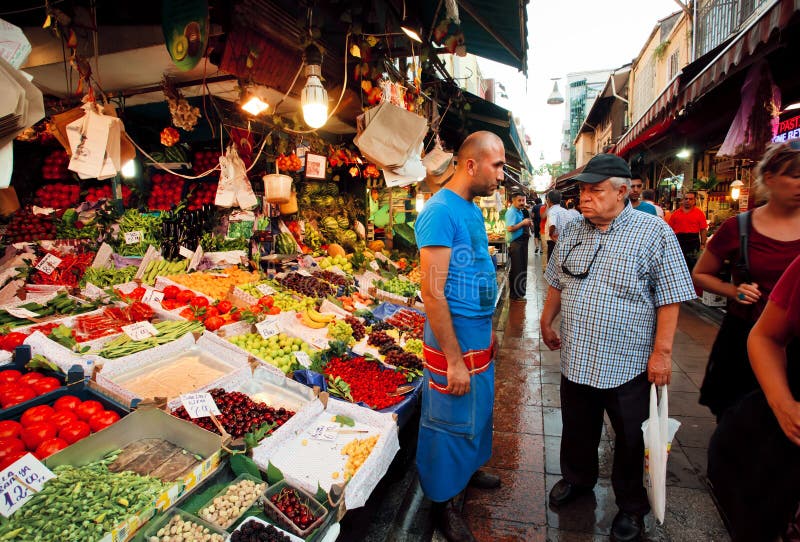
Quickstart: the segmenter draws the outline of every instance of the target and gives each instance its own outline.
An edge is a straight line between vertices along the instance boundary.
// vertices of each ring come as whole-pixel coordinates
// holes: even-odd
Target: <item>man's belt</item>
[[[492,341],[489,348],[481,350],[471,350],[462,354],[463,359],[470,374],[477,374],[485,371],[489,366],[494,358],[495,350],[495,341],[493,336]],[[448,364],[444,353],[425,344],[423,350],[426,368],[433,373],[442,376],[446,376]]]

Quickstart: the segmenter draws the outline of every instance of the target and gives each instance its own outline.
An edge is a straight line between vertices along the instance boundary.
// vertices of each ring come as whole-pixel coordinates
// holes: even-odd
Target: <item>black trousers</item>
[[[686,262],[689,271],[692,270],[699,257],[701,251],[701,247],[699,233],[682,233],[676,235],[678,241]]]
[[[644,446],[641,424],[649,415],[649,384],[646,371],[618,388],[601,389],[572,382],[562,375],[560,392],[563,427],[560,458],[562,475],[570,484],[592,488],[598,480],[598,451],[603,425],[603,414],[607,412],[616,436],[611,480],[618,508],[622,511],[633,514],[646,514],[650,509],[646,491],[643,484]]]
[[[509,286],[510,298],[523,298],[526,294],[528,255],[529,236],[523,234],[520,238],[510,243],[509,248],[510,263]]]
[[[547,261],[549,262],[550,259],[555,249],[556,242],[551,240],[547,240]]]

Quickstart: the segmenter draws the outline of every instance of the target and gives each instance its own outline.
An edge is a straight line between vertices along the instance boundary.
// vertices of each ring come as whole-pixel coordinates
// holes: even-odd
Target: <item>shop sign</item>
[[[800,115],[795,116],[779,122],[777,135],[773,137],[772,142],[780,143],[796,139],[800,139]]]
[[[742,212],[749,210],[749,203],[750,187],[744,187],[740,190],[739,203],[739,211]]]

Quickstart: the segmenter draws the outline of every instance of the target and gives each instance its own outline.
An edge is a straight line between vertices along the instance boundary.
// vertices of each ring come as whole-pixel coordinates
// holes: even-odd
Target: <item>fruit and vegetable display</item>
[[[291,372],[298,364],[294,352],[300,351],[310,354],[314,350],[306,343],[298,338],[293,338],[281,332],[266,339],[258,333],[249,333],[235,336],[226,339],[233,344],[255,355],[261,359],[279,368],[285,373]]]
[[[98,302],[83,302],[63,292],[44,303],[33,302],[23,303],[8,309],[0,309],[0,326],[7,326],[12,328],[31,324],[34,321],[54,317],[74,315],[92,311],[98,307]]]
[[[190,210],[196,210],[201,209],[203,205],[208,205],[214,203],[218,187],[218,183],[213,181],[206,181],[202,182],[196,182],[189,184],[187,203],[187,208]]]
[[[340,268],[344,272],[349,274],[353,272],[353,267],[350,261],[346,257],[339,255],[335,256],[327,256],[321,259],[318,264],[322,270],[327,270],[330,268],[335,266]]]
[[[138,269],[138,266],[127,266],[119,269],[111,267],[107,268],[97,268],[91,267],[87,269],[80,281],[79,285],[83,287],[90,283],[100,288],[103,288],[132,281]]]
[[[264,483],[258,483],[248,479],[244,479],[227,487],[224,492],[216,497],[198,512],[199,517],[226,529],[230,526],[257,501],[268,485]]]
[[[327,325],[327,336],[334,340],[341,341],[349,345],[351,345],[355,343],[352,326],[344,321],[342,320],[334,320]]]
[[[379,289],[388,292],[405,297],[410,297],[415,296],[418,289],[419,289],[418,285],[403,278],[398,277],[394,277],[387,280],[379,280],[375,282],[375,286]]]
[[[77,286],[86,270],[91,264],[94,259],[95,254],[92,252],[74,253],[63,253],[56,250],[45,251],[45,256],[36,261],[35,265],[30,268],[31,274],[28,279],[32,284],[47,285],[54,285]],[[48,254],[54,256],[57,260],[49,260],[52,262],[48,268],[42,269],[35,268],[38,266],[44,267],[43,261]]]
[[[407,383],[407,379],[405,375],[399,372],[381,367],[377,362],[366,360],[363,356],[349,358],[334,358],[324,367],[323,371],[328,382],[329,391],[333,394],[348,400],[367,404],[370,408],[378,410],[386,408],[402,401],[404,397],[387,395],[395,392],[398,387]],[[343,389],[341,382],[347,383],[347,395],[342,393]]]
[[[317,517],[313,511],[319,507],[311,497],[289,486],[285,486],[278,492],[272,495],[265,502],[265,511],[269,517],[290,528],[297,533],[304,531],[317,521]]]
[[[426,320],[425,316],[415,311],[411,311],[406,309],[401,309],[390,316],[386,321],[410,337],[417,339],[422,339]]]
[[[154,311],[149,305],[135,301],[129,305],[123,307],[113,306],[104,308],[101,312],[79,316],[72,321],[72,328],[62,325],[50,331],[50,337],[54,340],[69,348],[75,347],[75,343],[81,343],[116,334],[122,333],[122,327],[138,322],[152,320],[154,316]]]
[[[157,478],[137,475],[129,471],[113,473],[107,468],[116,458],[120,451],[116,451],[99,460],[81,466],[61,465],[51,469],[57,477],[46,482],[41,490],[19,510],[0,525],[0,539],[57,542],[67,540],[77,540],[92,542],[100,540],[123,520],[146,509],[167,486]],[[54,513],[54,509],[63,511]]]
[[[309,297],[322,298],[336,294],[331,285],[326,282],[312,276],[302,274],[298,272],[290,272],[278,279],[278,283],[285,288]]]
[[[58,209],[66,209],[75,206],[79,202],[80,188],[77,183],[60,183],[60,182],[41,186],[36,192],[36,197],[42,207],[48,207]]]
[[[62,385],[61,380],[53,376],[49,376],[36,371],[23,373],[15,369],[0,370],[0,408],[6,409],[28,401],[36,397],[59,389]],[[6,437],[0,433],[4,439]]]
[[[282,407],[276,409],[264,403],[254,401],[244,393],[238,392],[227,392],[219,387],[208,391],[222,414],[215,417],[228,434],[236,438],[240,438],[265,426],[261,439],[288,421],[295,413]],[[185,408],[181,405],[172,414],[177,417],[191,422],[206,430],[219,434],[219,430],[210,417],[190,418]]]
[[[116,248],[117,253],[124,256],[143,256],[151,244],[156,247],[160,246],[160,242],[159,233],[161,225],[161,219],[158,217],[140,213],[135,210],[127,210],[119,220],[119,231]]]
[[[70,158],[64,150],[54,150],[45,157],[41,173],[44,180],[61,180],[69,178],[72,175],[68,169]]]
[[[246,284],[258,280],[259,274],[245,271],[237,267],[229,267],[219,271],[211,272],[200,272],[188,274],[166,275],[166,278],[191,290],[202,293],[214,299],[224,299],[231,288],[242,284]]]
[[[292,542],[288,536],[271,525],[261,522],[253,520],[248,520],[241,525],[235,532],[231,534],[230,542]]]
[[[369,456],[378,440],[378,436],[374,435],[363,439],[355,439],[345,445],[340,454],[348,456],[345,466],[345,479],[348,480],[354,476]]]
[[[192,168],[195,175],[198,175],[218,167],[221,154],[219,151],[204,150],[202,151],[196,151],[192,157]]]
[[[111,185],[109,184],[104,184],[97,186],[91,186],[87,189],[87,193],[85,197],[85,201],[94,203],[103,200],[110,200],[114,198]],[[127,185],[123,184],[121,187],[122,201],[124,206],[126,207],[130,205],[133,194],[132,190]]]
[[[147,207],[152,210],[169,210],[180,203],[183,193],[184,183],[184,179],[176,175],[169,173],[159,173],[152,174],[151,179],[152,186],[147,203]]]

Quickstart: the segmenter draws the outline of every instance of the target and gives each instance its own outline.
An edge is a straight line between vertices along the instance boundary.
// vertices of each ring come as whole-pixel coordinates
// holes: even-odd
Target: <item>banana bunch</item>
[[[142,281],[149,285],[153,285],[157,276],[162,275],[169,275],[181,273],[185,271],[189,261],[187,259],[171,262],[163,259],[150,261],[142,277]]]
[[[325,315],[320,313],[314,309],[309,308],[305,312],[301,313],[300,320],[307,327],[315,329],[320,329],[327,326],[330,322],[334,320],[334,315]]]

